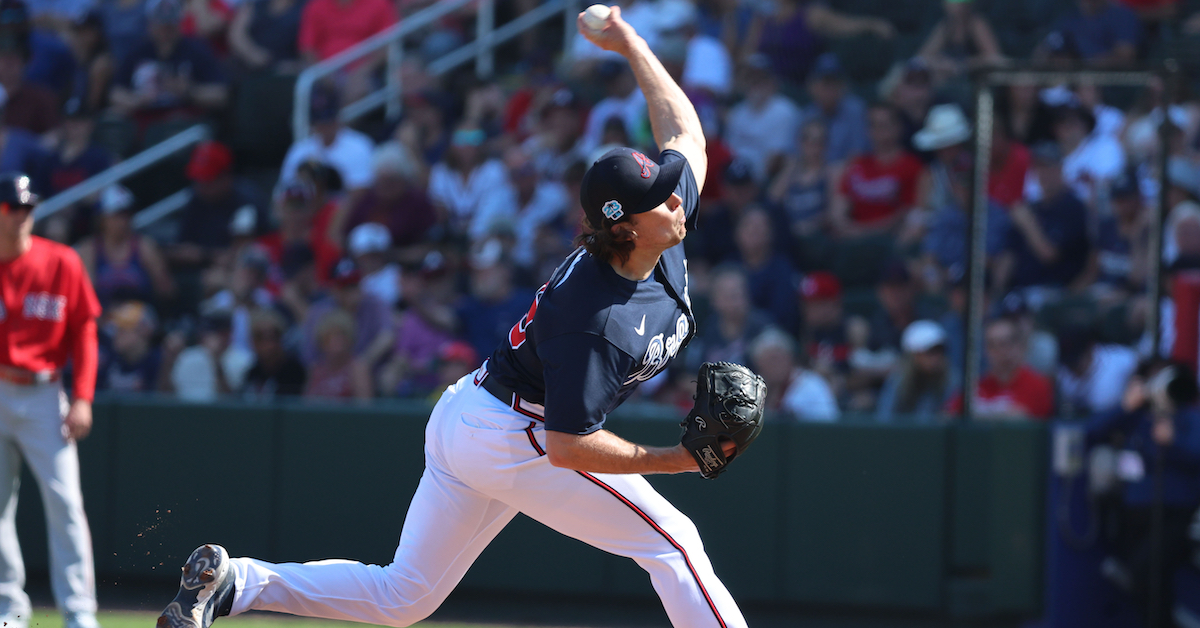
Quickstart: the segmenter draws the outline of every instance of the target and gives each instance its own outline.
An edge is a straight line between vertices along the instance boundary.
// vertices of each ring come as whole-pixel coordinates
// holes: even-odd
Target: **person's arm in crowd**
[[[1010,212],[1013,225],[1023,236],[1031,251],[1038,260],[1044,264],[1051,264],[1057,261],[1060,253],[1059,249],[1046,235],[1031,208],[1023,203],[1017,203]]]
[[[108,94],[115,70],[114,60],[111,54],[106,52],[101,54],[91,62],[87,69],[88,77],[88,83],[87,102],[91,111],[97,111],[101,110]]]
[[[1011,250],[1005,250],[996,257],[993,265],[994,279],[992,286],[991,300],[997,301],[1007,293],[1008,288],[1016,262],[1014,254]]]
[[[206,109],[219,109],[225,107],[228,102],[229,92],[228,87],[222,83],[190,83],[185,89],[186,98],[191,102]]]
[[[886,39],[892,38],[895,34],[895,29],[888,21],[878,18],[853,16],[836,11],[822,3],[809,3],[805,16],[808,27],[814,32],[822,36],[829,38],[851,37],[863,34],[873,34]]]
[[[788,157],[780,171],[771,182],[768,188],[767,197],[770,202],[775,204],[779,204],[783,201],[795,171],[799,169],[799,159],[796,157]]]
[[[578,18],[580,31],[592,42],[603,49],[619,53],[628,60],[647,103],[649,119],[655,142],[663,150],[676,150],[685,157],[695,177],[698,190],[703,189],[707,171],[706,141],[700,121],[693,105],[680,87],[671,77],[640,35],[620,17],[620,7],[613,7],[609,23],[601,33],[592,32],[582,24],[582,12]]]
[[[971,21],[970,31],[978,53],[967,61],[969,65],[976,66],[993,65],[1003,60],[1004,56],[996,36],[987,19],[980,15],[975,15]]]
[[[254,2],[244,0],[239,6],[228,33],[228,41],[230,48],[237,57],[249,67],[256,69],[268,66],[272,60],[269,52],[255,43],[250,36],[249,29],[254,17]]]
[[[154,101],[154,96],[149,92],[137,92],[121,85],[114,85],[110,92],[110,100],[114,109],[119,113],[129,115]]]
[[[175,292],[175,286],[162,253],[155,242],[148,238],[139,239],[141,259],[147,271],[157,297],[163,299],[172,297]]]

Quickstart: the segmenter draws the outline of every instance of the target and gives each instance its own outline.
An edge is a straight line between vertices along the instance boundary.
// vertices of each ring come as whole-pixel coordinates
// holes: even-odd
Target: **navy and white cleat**
[[[234,573],[230,565],[227,551],[219,545],[209,544],[196,548],[182,567],[181,583],[177,595],[161,614],[156,623],[156,628],[209,628],[217,616],[227,615],[234,593]]]

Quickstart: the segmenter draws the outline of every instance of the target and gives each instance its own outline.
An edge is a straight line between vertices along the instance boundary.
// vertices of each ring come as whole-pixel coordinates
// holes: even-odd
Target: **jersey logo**
[[[624,384],[627,385],[635,381],[645,382],[664,369],[669,361],[675,357],[688,334],[690,327],[686,314],[680,314],[676,324],[675,333],[668,337],[661,333],[656,335],[651,339],[640,368],[629,376]]]
[[[26,319],[59,322],[63,321],[65,317],[66,297],[61,295],[56,295],[43,292],[26,295],[24,300],[23,315]]]
[[[634,151],[631,154],[634,160],[638,163],[641,168],[640,176],[643,178],[650,178],[652,173],[651,166],[653,162],[640,152]]]
[[[646,315],[644,314],[640,325],[634,328],[635,333],[640,336],[644,336],[645,327],[645,323]]]
[[[610,200],[602,207],[602,212],[605,217],[611,220],[616,221],[624,215],[621,204],[615,200]]]
[[[511,348],[515,350],[525,343],[527,337],[526,332],[527,326],[533,322],[539,304],[548,284],[544,284],[537,292],[529,310],[510,330],[509,335],[509,340]]]

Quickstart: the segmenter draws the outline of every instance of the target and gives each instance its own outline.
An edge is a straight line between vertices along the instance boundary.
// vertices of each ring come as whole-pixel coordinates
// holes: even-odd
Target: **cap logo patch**
[[[615,200],[610,200],[602,207],[602,212],[605,217],[611,220],[617,220],[624,215],[621,204]]]
[[[641,167],[641,178],[650,178],[652,172],[651,165],[655,163],[650,160],[643,154],[634,150],[631,154],[633,158]]]

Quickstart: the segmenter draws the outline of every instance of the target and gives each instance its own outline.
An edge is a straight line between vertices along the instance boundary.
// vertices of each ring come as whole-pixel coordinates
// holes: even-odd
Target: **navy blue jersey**
[[[607,414],[621,404],[640,384],[662,371],[695,334],[695,323],[688,295],[687,265],[682,243],[664,251],[650,278],[637,282],[619,276],[612,267],[579,248],[562,263],[539,290],[529,310],[510,331],[508,339],[493,352],[488,364],[488,375],[515,392],[522,400],[543,405],[546,429],[584,435],[601,429]],[[685,166],[675,193],[682,199],[689,231],[695,228],[699,190],[691,166]],[[663,151],[660,163],[685,159],[678,151]]]

